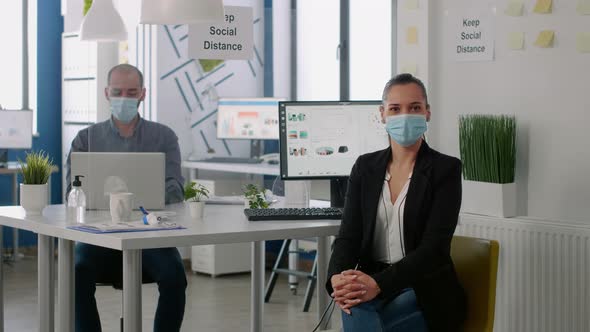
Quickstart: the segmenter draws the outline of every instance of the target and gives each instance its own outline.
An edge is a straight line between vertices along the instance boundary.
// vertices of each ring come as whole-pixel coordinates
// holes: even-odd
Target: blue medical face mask
[[[138,106],[138,99],[134,98],[120,97],[110,97],[110,109],[113,116],[118,120],[125,124],[130,123],[134,119],[137,114]]]
[[[387,132],[392,139],[400,145],[406,147],[412,145],[417,142],[420,137],[427,131],[427,124],[425,115],[412,114],[401,114],[403,115],[387,116],[385,127]]]

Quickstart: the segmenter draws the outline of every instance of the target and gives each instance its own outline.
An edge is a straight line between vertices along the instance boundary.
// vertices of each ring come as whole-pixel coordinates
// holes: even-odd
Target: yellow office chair
[[[458,236],[454,236],[451,245],[451,255],[459,279],[467,294],[468,302],[467,317],[464,326],[464,331],[471,332],[492,332],[494,323],[497,273],[498,265],[499,245],[498,241]]]

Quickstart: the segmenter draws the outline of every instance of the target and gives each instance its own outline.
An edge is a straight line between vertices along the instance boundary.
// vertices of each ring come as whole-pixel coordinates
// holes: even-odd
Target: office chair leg
[[[316,253],[316,257],[315,257],[311,273],[306,290],[304,303],[303,312],[308,312],[316,285],[317,279],[317,251]]]
[[[285,239],[282,245],[278,256],[275,263],[269,280],[265,292],[265,300],[264,298],[265,303],[268,303],[273,291],[275,285],[278,278],[278,274],[276,271],[280,266],[281,262],[288,252],[288,249],[290,245],[291,241],[290,239]]]

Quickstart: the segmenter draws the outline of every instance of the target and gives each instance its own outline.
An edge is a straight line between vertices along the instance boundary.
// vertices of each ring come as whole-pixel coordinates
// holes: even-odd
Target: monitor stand
[[[0,168],[6,168],[8,164],[8,150],[4,149],[0,149]]]
[[[333,207],[344,208],[345,197],[347,189],[348,177],[332,179],[330,181],[330,206]]]
[[[250,147],[251,145],[250,152],[250,158],[257,159],[259,159],[263,152],[263,147],[262,140],[254,139],[251,141]]]

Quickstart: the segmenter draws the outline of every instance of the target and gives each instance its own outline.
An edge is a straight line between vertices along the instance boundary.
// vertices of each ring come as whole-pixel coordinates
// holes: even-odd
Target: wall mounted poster
[[[452,35],[447,39],[449,43],[448,50],[452,53],[452,58],[458,61],[492,61],[494,58],[494,40],[493,17],[491,10],[487,8],[483,9],[457,9],[449,12],[447,16],[447,31]]]

